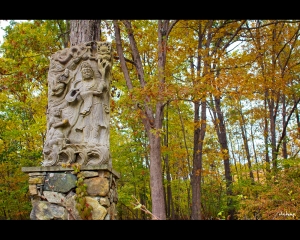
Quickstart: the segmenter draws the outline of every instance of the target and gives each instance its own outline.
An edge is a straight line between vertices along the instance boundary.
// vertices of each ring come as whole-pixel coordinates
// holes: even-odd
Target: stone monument
[[[111,45],[106,42],[89,43],[81,44],[58,52],[51,57],[48,78],[48,94],[47,133],[44,148],[44,159],[43,166],[49,166],[60,165],[63,163],[78,163],[82,165],[93,165],[108,164],[111,168],[111,160],[109,150],[109,110],[111,70],[112,62]],[[92,48],[96,48],[95,53]]]
[[[112,162],[110,153],[109,134],[110,106],[110,88],[112,64],[112,48],[110,42],[99,42],[93,41],[83,43],[59,51],[51,56],[48,77],[47,131],[43,151],[43,161],[41,167],[24,167],[21,171],[29,173],[29,189],[32,199],[33,209],[30,216],[31,219],[81,219],[80,210],[76,209],[76,191],[78,187],[78,171],[82,172],[81,177],[86,185],[87,196],[83,197],[88,204],[94,206],[90,219],[116,219],[116,209],[117,197],[116,184],[119,174],[112,169]],[[73,172],[76,165],[77,172]]]

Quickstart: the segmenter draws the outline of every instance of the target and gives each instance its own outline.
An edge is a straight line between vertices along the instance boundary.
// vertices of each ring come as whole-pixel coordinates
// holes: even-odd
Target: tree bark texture
[[[203,151],[203,143],[206,131],[206,99],[204,98],[201,102],[201,124],[199,128],[195,129],[194,134],[194,152],[193,163],[192,186],[192,209],[191,220],[202,220],[201,207],[201,179]],[[199,111],[200,103],[195,101],[195,108],[194,118],[195,122],[199,122]]]
[[[101,31],[100,25],[101,21],[102,20],[71,20],[70,23],[70,45],[72,46],[76,45],[80,43],[92,41],[100,41]]]
[[[143,104],[144,116],[142,120],[148,136],[150,145],[150,184],[152,203],[152,214],[155,216],[151,219],[155,219],[166,220],[166,207],[164,194],[162,170],[161,139],[159,132],[162,129],[164,113],[164,103],[158,100],[156,106],[154,109],[149,105],[150,97],[146,95]],[[165,70],[168,35],[178,20],[173,21],[165,20],[158,20],[158,78],[160,86],[158,99],[163,95],[163,90],[165,79]],[[132,26],[130,20],[123,20],[122,22],[126,29],[128,38],[130,45],[132,57],[132,63],[136,70],[139,81],[141,87],[145,87],[147,83],[145,79],[143,66]],[[118,54],[123,73],[126,80],[126,83],[129,89],[133,88],[132,80],[130,78],[126,64],[122,47],[119,23],[118,21],[114,20],[114,26],[117,49]]]

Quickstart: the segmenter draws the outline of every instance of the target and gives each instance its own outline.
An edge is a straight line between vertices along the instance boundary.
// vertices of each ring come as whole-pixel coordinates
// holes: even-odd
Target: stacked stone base
[[[71,167],[51,166],[49,167],[23,167],[21,171],[28,173],[29,177],[29,189],[32,206],[32,210],[30,216],[30,220],[83,220],[76,208],[76,187],[77,175]],[[117,181],[120,177],[118,173],[105,165],[100,166],[81,166],[80,172],[83,176],[83,181],[87,186],[85,199],[87,204],[92,206],[91,219],[94,220],[117,220],[117,214],[116,205],[118,200],[117,189]]]

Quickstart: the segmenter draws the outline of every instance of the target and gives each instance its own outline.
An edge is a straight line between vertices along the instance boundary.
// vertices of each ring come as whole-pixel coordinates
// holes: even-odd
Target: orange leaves
[[[217,172],[213,170],[211,170],[203,169],[202,171],[202,175],[203,177],[208,176],[216,176],[217,174]]]
[[[114,100],[112,99],[111,98],[110,105],[110,111],[113,112],[115,110],[116,104]]]
[[[281,172],[275,177],[273,176],[269,181],[262,185],[256,185],[255,189],[252,189],[252,194],[243,193],[249,197],[241,200],[241,206],[238,213],[239,219],[250,219],[271,220],[282,220],[299,219],[300,213],[299,209],[300,203],[300,196],[299,192],[300,188],[299,183],[299,176],[297,172],[299,172],[299,166],[295,166],[288,168]]]
[[[174,100],[175,94],[174,90],[171,85],[170,85],[163,83],[159,83],[156,81],[150,81],[144,86],[146,87],[136,87],[129,93],[129,97],[135,104],[139,103],[140,106],[146,104],[154,109],[158,101],[164,103],[170,99]]]

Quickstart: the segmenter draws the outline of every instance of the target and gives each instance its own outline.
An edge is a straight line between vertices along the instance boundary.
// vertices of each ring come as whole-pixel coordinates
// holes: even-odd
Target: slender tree
[[[167,50],[167,41],[170,33],[177,21],[163,20],[158,20],[158,27],[157,31],[158,35],[157,50],[158,59],[157,60],[157,69],[158,95],[153,98],[147,94],[144,97],[143,103],[135,107],[143,112],[142,121],[146,130],[149,139],[150,151],[150,183],[152,203],[152,212],[156,219],[165,220],[166,218],[166,208],[163,184],[161,154],[161,132],[163,124],[164,110],[166,102],[162,102],[165,85],[165,73]],[[138,48],[138,44],[135,38],[135,34],[132,25],[132,21],[128,20],[123,20],[122,22],[125,27],[131,51],[133,68],[135,68],[141,88],[145,89],[148,83],[145,78],[145,74],[140,53]],[[115,31],[115,35],[117,50],[121,66],[128,89],[132,91],[134,87],[129,72],[124,55],[120,31],[120,21],[114,20],[113,22]],[[153,105],[150,103],[154,101]]]

